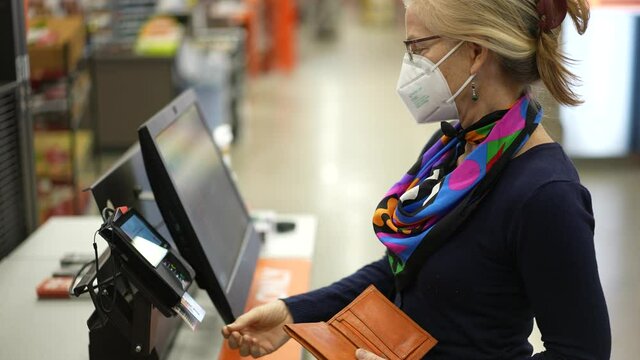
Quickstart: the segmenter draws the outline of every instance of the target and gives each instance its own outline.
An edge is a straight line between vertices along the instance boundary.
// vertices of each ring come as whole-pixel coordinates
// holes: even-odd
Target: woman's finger
[[[228,341],[228,344],[231,349],[237,349],[238,347],[238,345],[234,337],[232,336],[230,336],[227,341]]]
[[[238,349],[242,344],[242,335],[238,332],[232,332],[229,338],[229,344],[232,349]]]
[[[250,348],[251,353],[252,357],[257,358],[263,355],[259,345],[258,344],[256,340],[257,339],[252,339],[252,344]]]
[[[240,350],[240,355],[243,356],[249,356],[251,353],[251,348],[252,342],[249,336],[244,334],[241,338],[241,343],[239,348]]]

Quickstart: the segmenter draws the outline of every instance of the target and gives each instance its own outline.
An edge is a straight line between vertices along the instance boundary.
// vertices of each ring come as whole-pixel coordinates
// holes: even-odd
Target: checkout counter
[[[60,259],[69,252],[90,253],[94,234],[103,222],[99,216],[80,216],[76,217],[53,217],[39,228],[10,255],[0,262],[0,282],[6,294],[4,301],[0,303],[0,335],[3,357],[9,359],[88,359],[89,332],[86,323],[94,308],[89,297],[62,299],[38,299],[35,289],[38,284],[60,266]],[[282,297],[308,290],[311,259],[313,253],[317,221],[314,216],[298,214],[286,215],[278,215],[278,221],[294,222],[295,227],[292,231],[282,233],[270,232],[266,234],[247,304],[247,309]],[[220,331],[223,322],[205,291],[192,292],[194,297],[206,311],[206,316],[200,328],[194,333],[187,326],[181,325],[167,355],[167,360],[233,358],[229,353],[220,358],[223,341]],[[296,342],[290,342],[273,357],[280,359],[299,359],[302,352]],[[98,235],[97,239],[99,252],[106,249],[107,245]]]

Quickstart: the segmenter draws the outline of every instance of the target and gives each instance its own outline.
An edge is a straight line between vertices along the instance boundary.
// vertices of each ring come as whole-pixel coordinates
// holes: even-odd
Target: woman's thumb
[[[356,354],[356,358],[359,360],[375,360],[382,359],[378,357],[378,356],[363,349],[357,349]]]
[[[252,314],[254,313],[250,312],[242,315],[236,319],[236,321],[226,326],[229,331],[239,331],[250,325],[254,320]]]

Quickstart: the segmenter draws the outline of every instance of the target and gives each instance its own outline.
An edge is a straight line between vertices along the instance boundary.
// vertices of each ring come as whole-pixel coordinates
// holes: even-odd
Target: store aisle
[[[298,69],[292,75],[272,74],[255,79],[249,86],[247,115],[241,137],[233,150],[233,167],[238,175],[243,194],[253,208],[272,208],[280,212],[308,212],[318,215],[319,225],[312,283],[314,287],[325,285],[382,256],[384,250],[373,234],[371,220],[374,209],[384,193],[413,163],[426,138],[434,131],[435,126],[417,127],[394,91],[404,47],[403,43],[404,33],[401,27],[382,28],[364,27],[354,22],[345,24],[337,41],[330,43],[313,43],[310,36],[301,37],[302,53]]]
[[[292,75],[272,74],[253,80],[248,89],[247,112],[242,135],[232,150],[233,163],[242,193],[252,208],[267,208],[282,212],[303,212],[318,215],[319,224],[311,287],[315,288],[328,284],[379,258],[385,251],[372,233],[371,219],[374,208],[384,193],[410,166],[424,143],[437,126],[416,126],[394,91],[403,51],[403,30],[402,26],[381,28],[363,26],[352,17],[343,22],[340,35],[335,43],[314,43],[309,36],[301,36],[302,53],[298,69]],[[596,244],[601,275],[610,311],[613,331],[613,359],[636,359],[640,351],[640,343],[634,338],[640,331],[640,267],[636,259],[640,249],[636,235],[640,230],[640,194],[637,189],[640,172],[638,164],[628,163],[619,166],[607,167],[578,163],[584,183],[592,192],[597,223]]]

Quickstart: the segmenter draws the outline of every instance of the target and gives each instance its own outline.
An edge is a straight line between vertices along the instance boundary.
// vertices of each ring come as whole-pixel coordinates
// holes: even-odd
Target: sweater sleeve
[[[372,284],[376,286],[380,292],[393,301],[393,297],[395,293],[394,280],[386,255],[384,258],[363,267],[353,274],[334,283],[326,287],[302,294],[283,299],[296,323],[327,321],[334,315],[356,298],[362,291]]]
[[[611,337],[608,313],[599,277],[594,247],[594,223],[590,196],[587,190],[576,182],[559,181],[549,183],[536,190],[532,196],[524,203],[520,219],[515,223],[516,259],[525,289],[541,332],[546,351],[534,355],[531,359],[610,359]]]

